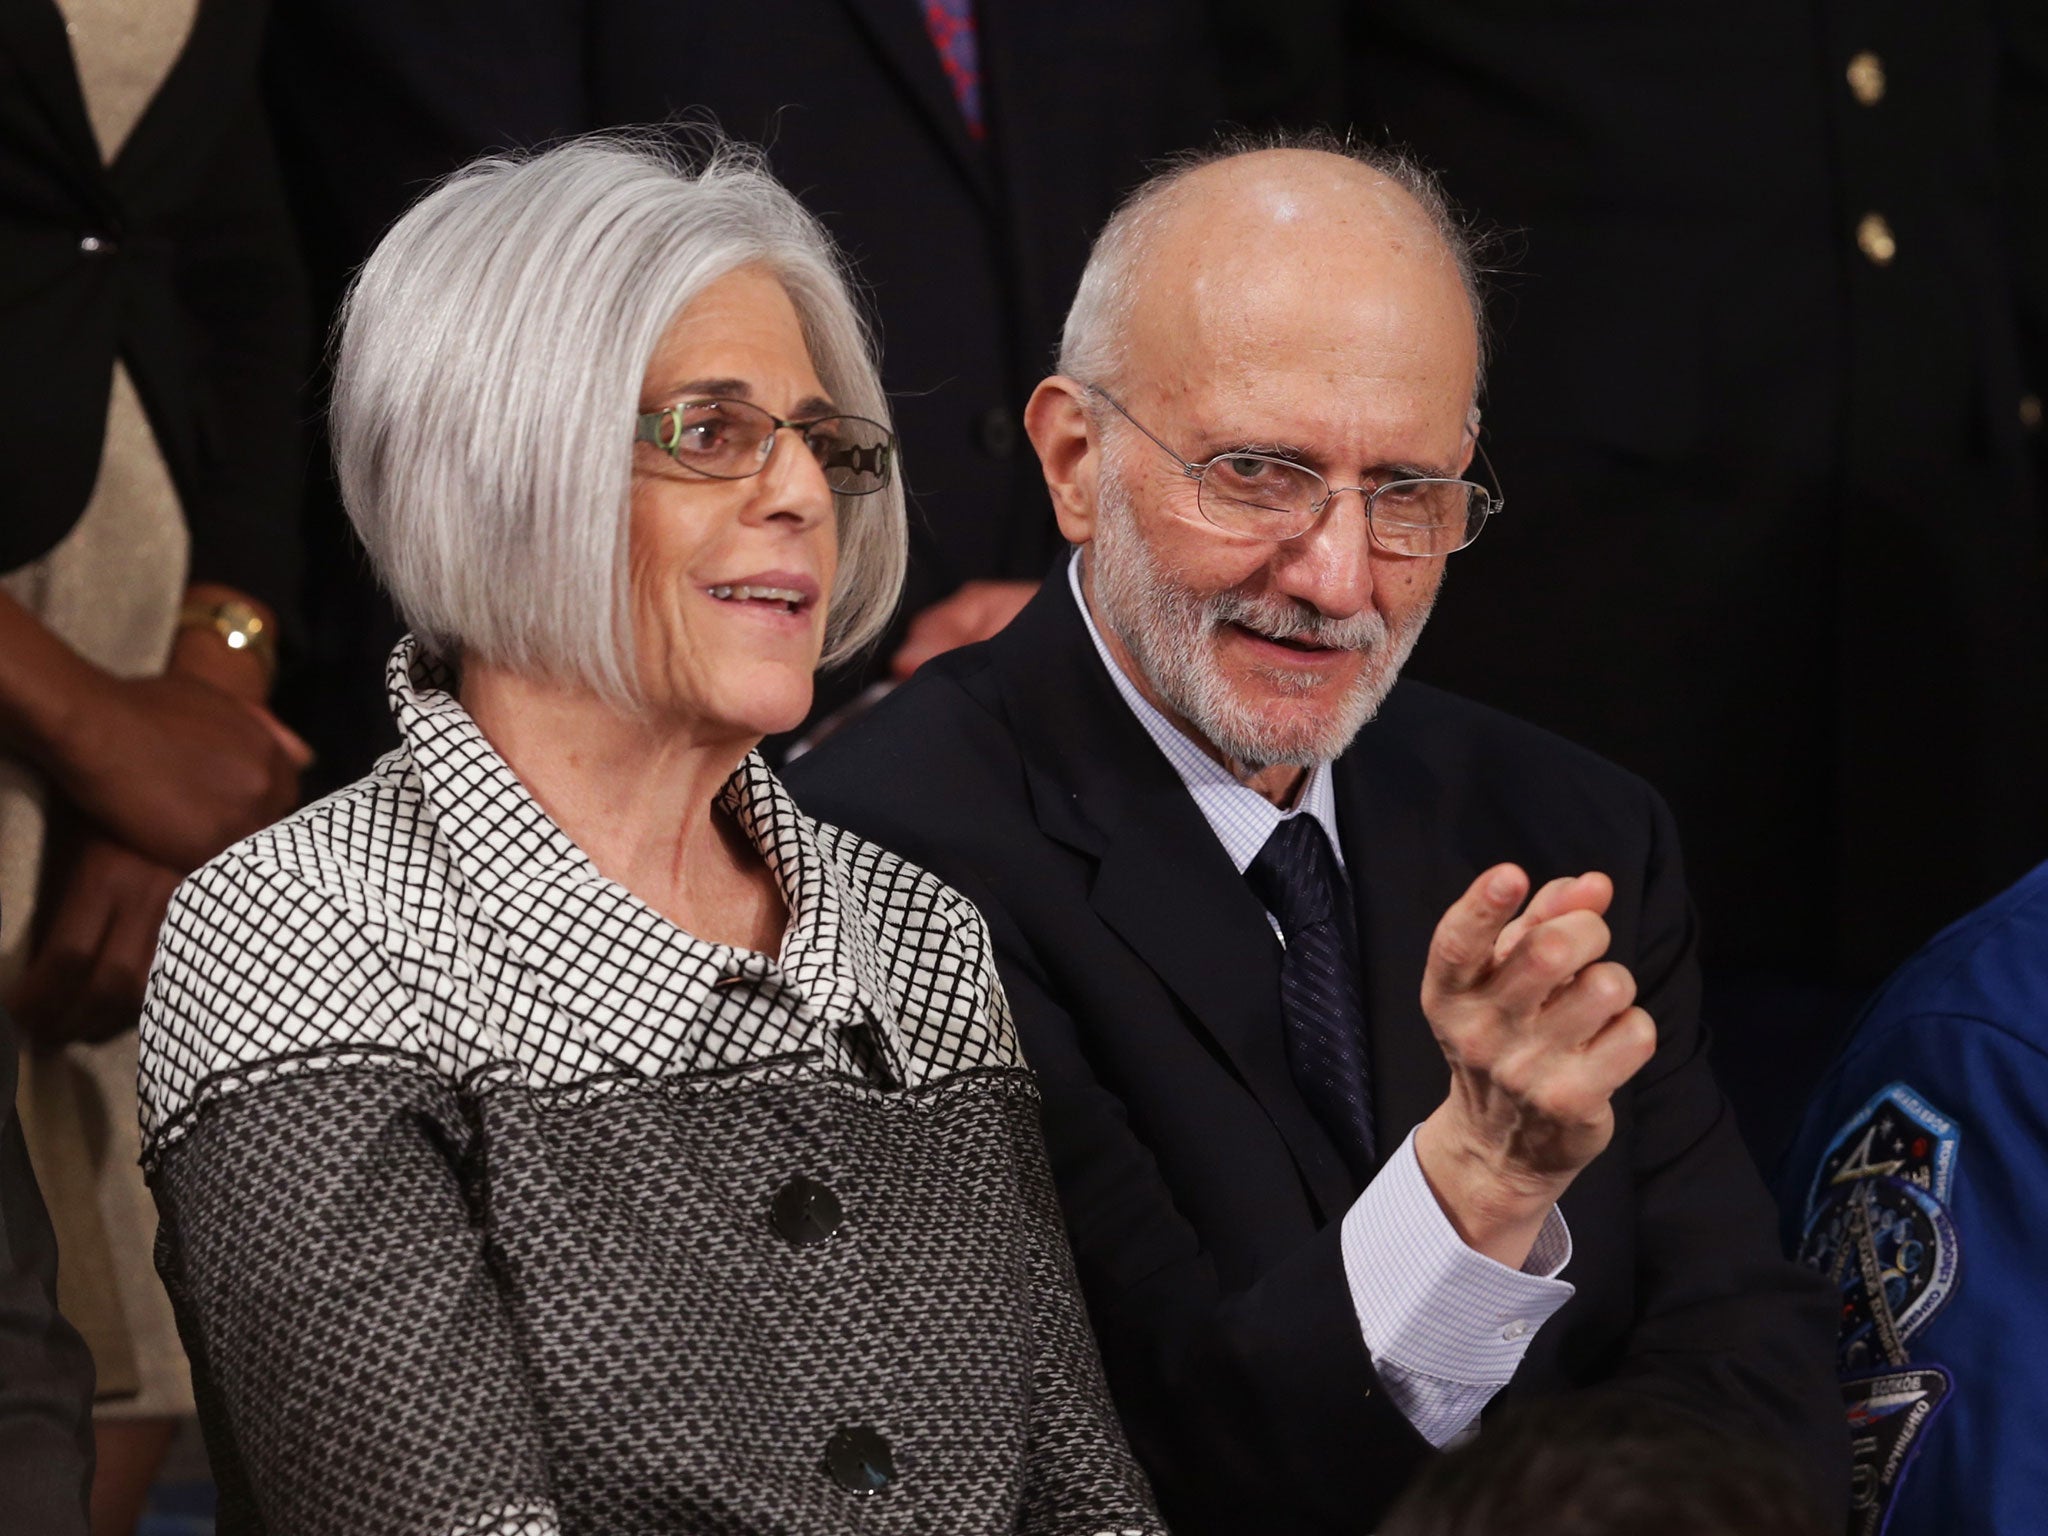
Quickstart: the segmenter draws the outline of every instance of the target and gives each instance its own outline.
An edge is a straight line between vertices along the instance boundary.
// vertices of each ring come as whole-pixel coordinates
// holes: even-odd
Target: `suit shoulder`
[[[1850,1050],[1863,1049],[1886,1034],[1932,1016],[1975,1021],[2010,1035],[2037,1053],[2048,1053],[2048,863],[2043,863],[1998,896],[1943,930],[1897,971],[1870,1004]]]
[[[1433,767],[1458,779],[1508,780],[1527,793],[1591,794],[1607,800],[1621,799],[1663,806],[1655,788],[1633,772],[1564,737],[1498,709],[1423,683],[1405,680],[1398,685],[1361,742],[1378,730]]]
[[[867,831],[878,816],[942,817],[982,801],[994,784],[1022,781],[1018,748],[998,701],[985,645],[976,645],[938,657],[878,705],[784,768],[782,778],[805,811],[824,821]]]

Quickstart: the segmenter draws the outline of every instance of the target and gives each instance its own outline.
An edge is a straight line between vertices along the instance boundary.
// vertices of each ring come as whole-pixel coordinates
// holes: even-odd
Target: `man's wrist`
[[[275,618],[267,608],[234,589],[211,583],[196,583],[188,589],[170,662],[171,669],[206,682],[248,702],[260,704],[266,701],[277,670]]]
[[[271,675],[266,662],[246,649],[233,649],[222,635],[210,627],[190,625],[181,628],[174,642],[168,669],[209,685],[248,703],[263,704],[268,697]]]
[[[1556,1204],[1570,1183],[1569,1177],[1538,1175],[1507,1167],[1499,1154],[1464,1127],[1456,1109],[1447,1101],[1416,1129],[1416,1161],[1447,1220],[1467,1246],[1510,1268],[1521,1268]]]

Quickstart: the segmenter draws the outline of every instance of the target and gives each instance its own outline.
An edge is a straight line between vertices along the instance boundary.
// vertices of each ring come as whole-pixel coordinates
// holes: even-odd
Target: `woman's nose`
[[[831,514],[835,503],[823,467],[796,425],[783,425],[774,430],[765,441],[766,461],[757,478],[762,493],[754,499],[756,512],[763,517],[797,517],[807,523]]]

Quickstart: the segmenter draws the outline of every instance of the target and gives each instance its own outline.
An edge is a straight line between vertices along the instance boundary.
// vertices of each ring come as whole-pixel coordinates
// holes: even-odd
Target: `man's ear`
[[[1465,475],[1469,469],[1476,452],[1481,426],[1481,409],[1475,402],[1468,410],[1464,436],[1456,474]]]
[[[1026,407],[1024,417],[1025,428],[1037,453],[1062,535],[1072,544],[1089,544],[1094,534],[1098,452],[1087,412],[1085,387],[1068,378],[1056,375],[1040,381]]]

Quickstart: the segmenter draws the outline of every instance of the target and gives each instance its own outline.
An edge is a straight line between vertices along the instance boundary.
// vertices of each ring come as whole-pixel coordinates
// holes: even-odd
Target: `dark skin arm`
[[[269,678],[264,661],[202,626],[180,629],[163,678],[116,680],[79,657],[16,603],[0,600],[0,728],[87,818],[74,841],[59,851],[39,935],[13,999],[24,1034],[41,1047],[111,1038],[135,1024],[158,930],[172,892],[189,869],[290,808],[309,752],[262,705]],[[206,602],[249,599],[231,589],[195,584],[187,597]]]
[[[296,794],[296,772],[311,760],[308,748],[261,705],[261,665],[252,657],[238,657],[214,634],[182,632],[170,670],[160,677],[121,680],[82,659],[16,601],[0,594],[0,741],[44,770],[64,797],[123,844],[170,867],[188,871],[289,808]]]

